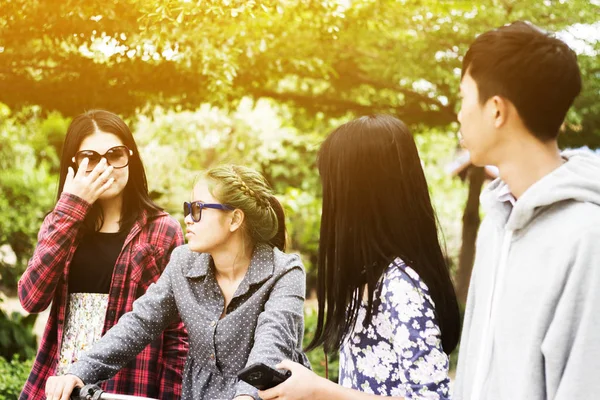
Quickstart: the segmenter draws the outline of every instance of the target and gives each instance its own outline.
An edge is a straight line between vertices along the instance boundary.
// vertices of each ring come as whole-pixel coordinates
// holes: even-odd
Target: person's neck
[[[211,254],[214,264],[216,277],[232,282],[236,281],[244,277],[249,267],[254,249],[254,244],[247,244],[242,240],[233,242],[223,248],[213,251]]]
[[[515,143],[511,146],[507,146],[504,152],[507,155],[504,160],[499,161],[495,164],[498,167],[501,179],[507,184],[513,196],[517,199],[521,197],[525,191],[538,181],[562,165],[564,161],[562,158],[556,141],[545,143],[539,141],[534,138],[529,138]]]
[[[122,211],[123,201],[123,197],[124,196],[120,195],[114,198],[103,200],[98,200],[99,205],[102,209],[103,217],[103,225],[100,231],[103,232],[114,232],[119,231]]]

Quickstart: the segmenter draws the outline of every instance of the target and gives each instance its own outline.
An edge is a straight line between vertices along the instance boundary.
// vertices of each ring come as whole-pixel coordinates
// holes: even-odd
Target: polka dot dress
[[[137,354],[179,315],[183,321],[189,334],[190,348],[184,372],[182,399],[231,399],[241,395],[249,395],[259,399],[255,388],[237,379],[237,371],[258,361],[273,367],[283,359],[289,359],[310,366],[302,350],[303,322],[303,307],[305,292],[305,273],[299,255],[287,254],[264,244],[256,247],[247,273],[234,294],[224,317],[220,319],[224,305],[224,299],[216,281],[211,255],[192,252],[187,246],[181,246],[172,253],[171,260],[160,279],[141,297],[133,304],[133,311],[124,316],[80,361],[73,365],[70,372],[80,377],[86,383],[108,379]]]

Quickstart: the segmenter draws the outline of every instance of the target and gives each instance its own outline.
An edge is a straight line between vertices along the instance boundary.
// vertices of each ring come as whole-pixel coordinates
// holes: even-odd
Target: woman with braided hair
[[[184,203],[188,244],[175,249],[163,275],[133,305],[133,310],[127,314],[71,368],[69,375],[49,378],[46,391],[49,399],[66,400],[74,387],[109,379],[170,323],[180,317],[188,331],[190,347],[183,376],[182,399],[259,399],[257,389],[239,380],[235,373],[247,366],[259,362],[273,367],[283,359],[292,359],[309,367],[308,361],[302,350],[303,323],[303,307],[305,292],[305,273],[299,255],[285,253],[285,225],[283,209],[261,174],[249,168],[232,165],[222,165],[203,173],[193,189],[193,201]]]

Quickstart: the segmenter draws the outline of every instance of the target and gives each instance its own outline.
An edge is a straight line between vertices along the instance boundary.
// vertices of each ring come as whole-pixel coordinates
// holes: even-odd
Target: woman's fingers
[[[60,398],[60,400],[70,400],[70,396],[75,386],[75,381],[73,380],[69,380],[63,387],[62,394]]]
[[[107,162],[105,158],[102,158],[101,160],[94,168],[90,173],[88,177],[90,183],[91,182],[92,183],[96,181],[101,174],[105,172],[107,168],[106,167]],[[80,165],[83,166],[83,163]]]
[[[75,386],[83,386],[83,382],[77,377],[73,375],[66,375],[58,377],[55,376],[49,377],[46,383],[46,387],[45,391],[47,400],[69,400],[73,390]]]
[[[280,397],[280,392],[279,394],[278,386],[274,387],[265,391],[259,391],[258,393],[260,398],[264,400],[271,400],[276,399]]]
[[[87,171],[87,168],[89,163],[89,159],[87,157],[83,159],[78,168],[77,172],[75,176],[78,178],[84,178]]]
[[[299,367],[303,367],[300,365],[290,360],[286,359],[282,361],[275,367],[278,369],[283,369],[292,371],[292,372],[298,368]]]
[[[112,166],[105,167],[106,163],[106,159],[102,159],[101,163],[98,164],[90,174],[87,178],[90,180],[91,196],[91,201],[93,202],[112,185],[115,179],[110,176],[114,169]]]
[[[110,188],[110,187],[114,182],[115,179],[111,177],[110,179],[103,184],[100,188],[98,192],[99,195],[103,193]]]
[[[47,393],[47,400],[58,400],[61,398],[63,390],[64,384],[63,379],[55,379],[55,383],[52,388]]]
[[[66,176],[65,180],[65,184],[69,184],[73,181],[74,175],[74,171],[72,167],[68,167],[67,175]]]
[[[104,170],[96,179],[97,180],[91,182],[95,185],[98,187],[102,187],[110,180],[109,178],[113,171],[113,168],[114,167],[110,166]]]
[[[51,400],[52,398],[52,394],[54,393],[54,389],[56,385],[55,378],[56,377],[49,377],[47,381],[46,382],[45,389],[45,393],[48,400]]]

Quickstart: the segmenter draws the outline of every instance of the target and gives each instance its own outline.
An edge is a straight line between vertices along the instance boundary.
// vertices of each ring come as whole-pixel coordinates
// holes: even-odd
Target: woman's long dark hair
[[[364,323],[369,324],[371,320],[374,291],[383,272],[396,257],[400,257],[406,264],[416,271],[428,287],[435,306],[437,321],[441,329],[443,350],[449,354],[455,348],[459,339],[460,320],[457,300],[438,236],[436,218],[431,202],[427,184],[413,137],[404,123],[394,117],[385,115],[374,115],[360,118],[340,126],[331,133],[321,146],[318,156],[318,167],[323,188],[323,203],[318,261],[318,322],[315,335],[307,349],[313,349],[322,344],[326,352],[336,351],[355,325],[366,283],[368,295],[367,314]]]
[[[91,110],[74,118],[67,131],[61,157],[57,202],[63,190],[69,165],[76,171],[77,167],[71,160],[76,154],[83,139],[97,131],[114,134],[119,137],[122,141],[133,153],[129,161],[129,178],[123,193],[123,204],[120,221],[120,231],[128,231],[144,209],[152,216],[163,210],[149,198],[146,175],[136,143],[129,128],[121,118],[110,112],[102,110]],[[85,231],[98,231],[102,226],[104,217],[100,205],[96,202],[92,207],[85,219],[84,224]]]

